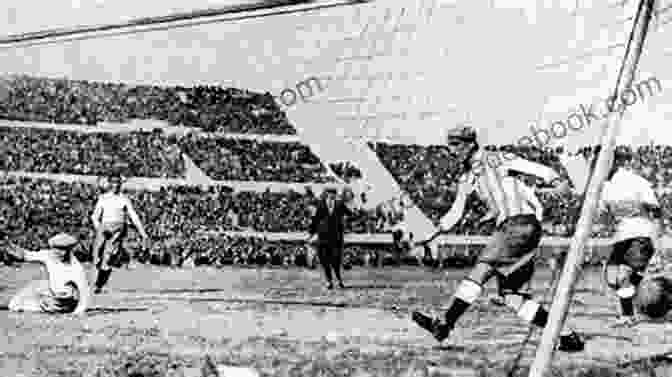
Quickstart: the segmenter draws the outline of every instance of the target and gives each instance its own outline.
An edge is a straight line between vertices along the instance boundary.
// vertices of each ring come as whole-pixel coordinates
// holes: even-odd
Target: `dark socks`
[[[637,287],[641,282],[643,280],[643,276],[639,273],[637,272],[633,272],[630,277],[630,280],[633,286]]]
[[[543,308],[539,307],[532,321],[532,324],[538,327],[543,328],[546,326],[548,319],[548,312]]]
[[[634,314],[634,310],[633,299],[631,298],[620,298],[620,302],[622,310],[622,314],[625,316],[633,316]]]
[[[96,278],[95,286],[97,290],[101,290],[107,283],[110,277],[112,271],[111,270],[98,270],[97,280]]]
[[[450,327],[454,327],[458,319],[467,311],[470,306],[470,304],[463,300],[455,296],[452,303],[449,309],[445,313],[445,318],[446,324],[450,326]]]

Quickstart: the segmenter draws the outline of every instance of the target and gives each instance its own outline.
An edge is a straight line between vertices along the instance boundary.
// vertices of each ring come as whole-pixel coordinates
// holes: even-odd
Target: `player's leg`
[[[331,246],[325,243],[319,243],[317,247],[319,261],[322,266],[324,270],[328,285],[328,289],[333,289],[333,282],[331,269],[331,265],[330,252]]]
[[[101,227],[96,232],[94,241],[92,245],[92,249],[91,250],[93,258],[93,264],[97,270],[99,267],[101,262],[102,250],[104,246],[105,240],[105,234]]]
[[[104,241],[99,250],[99,260],[97,277],[94,285],[95,285],[94,293],[99,294],[108,282],[112,272],[111,260],[112,256],[116,253],[123,235],[121,229],[117,228],[111,228],[109,229],[103,229],[103,235]]]
[[[331,265],[340,288],[344,288],[344,285],[341,274],[341,270],[343,261],[343,247],[339,246],[334,246],[331,251]]]
[[[506,306],[515,311],[518,317],[531,324],[541,328],[546,326],[548,319],[548,312],[541,304],[534,300],[528,292],[521,292],[522,287],[529,284],[534,274],[538,246],[541,240],[542,230],[541,226],[535,218],[528,216],[522,216],[513,220],[507,227],[505,248],[510,256],[519,257],[517,261],[507,269],[500,270],[503,276],[500,281],[502,285],[501,290],[504,295],[504,301]],[[568,328],[560,334],[559,350],[573,352],[584,350],[584,343],[574,331]]]
[[[453,295],[450,306],[444,315],[444,320],[437,318],[433,318],[417,311],[412,313],[412,320],[422,328],[432,333],[435,338],[440,342],[447,338],[450,333],[459,319],[480,296],[482,294],[484,284],[495,275],[495,270],[493,266],[490,262],[491,259],[498,256],[502,247],[505,237],[502,232],[498,232],[493,235],[493,239],[489,245],[485,248],[475,266],[470,272],[466,278],[461,281]]]
[[[607,263],[605,274],[607,284],[616,294],[619,299],[621,312],[621,316],[615,324],[616,326],[633,324],[635,320],[634,305],[634,299],[637,289],[643,278],[642,274],[645,270],[654,252],[653,244],[650,238],[639,237],[618,242],[614,244],[612,253]]]
[[[43,293],[49,288],[49,284],[48,280],[36,280],[29,283],[16,294],[10,301],[8,306],[10,311],[19,312],[42,312],[41,298]]]
[[[58,294],[53,293],[51,290],[46,290],[41,293],[40,304],[42,312],[52,314],[68,314],[74,312],[79,303],[80,295],[79,291],[74,284],[68,284],[65,291]]]

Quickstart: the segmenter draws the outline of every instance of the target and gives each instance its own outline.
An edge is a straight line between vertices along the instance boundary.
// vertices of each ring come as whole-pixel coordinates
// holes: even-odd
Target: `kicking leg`
[[[489,264],[480,262],[472,270],[468,276],[461,282],[453,296],[451,304],[445,313],[443,322],[437,318],[432,318],[419,312],[412,312],[412,318],[419,326],[433,334],[436,339],[440,342],[447,338],[450,333],[459,319],[478,298],[483,293],[483,286],[494,274],[494,268]]]
[[[41,297],[42,293],[49,290],[49,284],[48,280],[37,280],[31,282],[19,291],[10,301],[8,306],[10,311],[19,312],[42,312]]]

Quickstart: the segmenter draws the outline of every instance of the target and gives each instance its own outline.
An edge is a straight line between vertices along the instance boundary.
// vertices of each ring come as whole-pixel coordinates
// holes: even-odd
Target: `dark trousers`
[[[318,254],[320,262],[324,269],[327,280],[331,283],[332,281],[332,269],[338,282],[342,282],[341,272],[341,268],[343,256],[343,247],[327,243],[320,243],[317,247]]]

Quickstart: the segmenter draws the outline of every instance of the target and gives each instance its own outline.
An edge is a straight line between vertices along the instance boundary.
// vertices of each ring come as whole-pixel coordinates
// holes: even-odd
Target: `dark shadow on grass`
[[[119,290],[119,292],[130,293],[143,293],[166,294],[194,293],[214,293],[230,291],[230,289],[217,289],[213,288],[211,289],[162,289],[154,290],[132,289],[125,289]]]
[[[600,289],[590,288],[577,288],[574,290],[574,294],[578,294],[579,293],[584,294],[586,293],[598,295],[602,295],[603,293],[604,292]]]
[[[203,302],[239,304],[256,305],[276,305],[320,307],[344,308],[355,309],[369,309],[394,312],[400,312],[399,306],[393,305],[377,305],[355,304],[349,302],[334,302],[324,301],[302,300],[263,299],[218,298],[216,297],[172,297],[148,296],[144,297],[128,299],[127,301],[141,301],[143,302],[155,300],[160,301],[173,301],[193,303]]]
[[[639,318],[635,323],[635,327],[636,325],[645,324],[666,324],[672,321],[672,319],[669,315],[661,318]]]
[[[115,314],[127,312],[140,312],[149,310],[149,308],[106,308],[100,307],[98,308],[89,308],[86,312],[88,316],[94,315]]]
[[[669,358],[670,354],[657,354],[646,357],[640,358],[633,360],[625,361],[618,364],[618,368],[637,367],[643,368],[647,363],[649,367],[667,366],[672,365],[672,363]]]
[[[374,284],[360,284],[362,285],[354,284],[346,284],[344,289],[347,290],[357,290],[380,289],[392,289],[399,290],[403,289],[403,285],[386,285],[382,284],[378,285]]]
[[[352,308],[357,307],[344,303],[340,303],[317,301],[280,300],[269,300],[263,299],[259,300],[251,299],[233,299],[211,298],[185,298],[184,301],[195,302],[215,302],[239,304],[261,304],[292,305],[315,306],[319,307]],[[176,298],[170,298],[174,300]],[[177,300],[181,300],[178,297]]]
[[[613,318],[613,319],[617,318],[617,315],[613,313],[571,313],[572,318],[573,317],[579,317],[599,319],[604,319]]]
[[[432,349],[440,351],[462,352],[467,352],[468,348],[463,346],[452,344],[445,344],[441,345],[437,345],[432,347]]]
[[[581,336],[583,337],[585,341],[590,341],[596,338],[606,338],[616,340],[631,342],[632,338],[631,337],[615,335],[606,333],[590,332],[581,332]]]
[[[110,314],[114,313],[133,312],[147,311],[150,308],[90,308],[85,312],[89,315],[93,315]],[[0,305],[0,311],[9,311],[9,307],[6,305]]]

